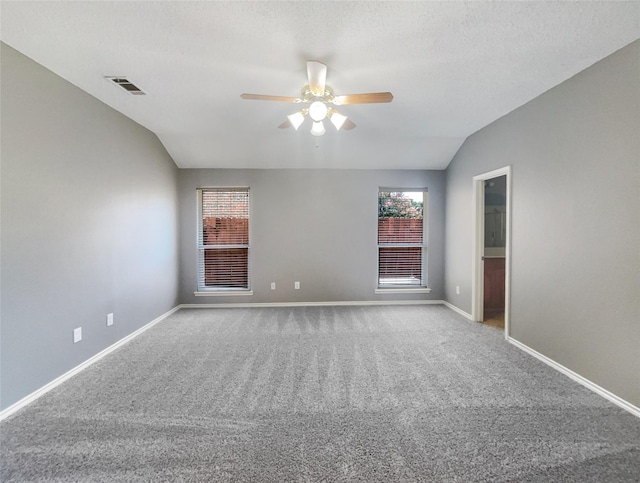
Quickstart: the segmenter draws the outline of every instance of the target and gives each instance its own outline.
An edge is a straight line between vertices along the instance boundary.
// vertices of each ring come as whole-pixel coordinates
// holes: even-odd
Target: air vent
[[[127,78],[120,76],[106,76],[105,78],[126,91],[132,95],[146,95],[146,93],[127,79]]]

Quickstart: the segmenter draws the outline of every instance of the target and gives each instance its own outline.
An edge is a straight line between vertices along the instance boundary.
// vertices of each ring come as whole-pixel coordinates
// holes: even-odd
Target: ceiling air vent
[[[105,78],[126,91],[132,95],[145,95],[147,94],[127,79],[121,76],[106,76]]]

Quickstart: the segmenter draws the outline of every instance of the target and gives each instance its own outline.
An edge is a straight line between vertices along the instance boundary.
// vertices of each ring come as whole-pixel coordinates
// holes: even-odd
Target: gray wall
[[[155,135],[123,116],[6,45],[1,43],[2,122],[1,157],[1,264],[1,407],[5,408],[177,305],[178,260],[177,211],[177,169]],[[72,344],[72,330],[80,325],[83,331],[83,341]],[[115,324],[107,329],[105,315],[110,312],[115,313]]]
[[[446,300],[470,313],[471,308],[472,202],[472,176],[508,165],[513,167],[511,336],[635,405],[640,405],[640,41],[636,41],[469,137],[447,169]],[[461,285],[461,295],[455,295],[455,285]]]
[[[444,171],[357,170],[181,170],[179,174],[181,251],[181,303],[305,302],[336,301],[442,299],[444,270]],[[192,294],[196,289],[196,188],[213,186],[250,186],[251,217],[250,225],[253,296],[215,297],[196,297]],[[377,195],[379,186],[429,188],[428,227],[428,283],[432,290],[430,294],[374,295],[377,281]],[[293,290],[294,281],[301,281],[301,290]],[[270,291],[271,281],[277,282],[277,291]]]

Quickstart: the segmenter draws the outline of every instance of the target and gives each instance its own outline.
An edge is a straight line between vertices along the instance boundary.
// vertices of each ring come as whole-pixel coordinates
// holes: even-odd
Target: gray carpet
[[[640,481],[640,420],[615,406],[505,342],[501,331],[469,322],[442,306],[313,307],[242,309],[183,309],[1,423],[1,481],[278,481],[473,481],[608,482]]]

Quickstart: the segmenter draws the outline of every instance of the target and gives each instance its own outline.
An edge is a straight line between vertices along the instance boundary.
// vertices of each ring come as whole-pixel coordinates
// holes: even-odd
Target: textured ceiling
[[[317,2],[80,2],[1,2],[1,40],[157,134],[179,167],[270,168],[445,168],[467,136],[640,37],[640,2]],[[313,59],[328,64],[327,83],[339,94],[390,91],[396,96],[391,104],[348,105],[340,108],[358,127],[351,131],[336,132],[330,124],[324,137],[316,138],[308,133],[309,120],[298,131],[276,128],[297,106],[289,103],[240,100],[241,92],[297,96],[306,79],[306,61]],[[149,95],[132,97],[103,79],[109,75],[125,75]]]

